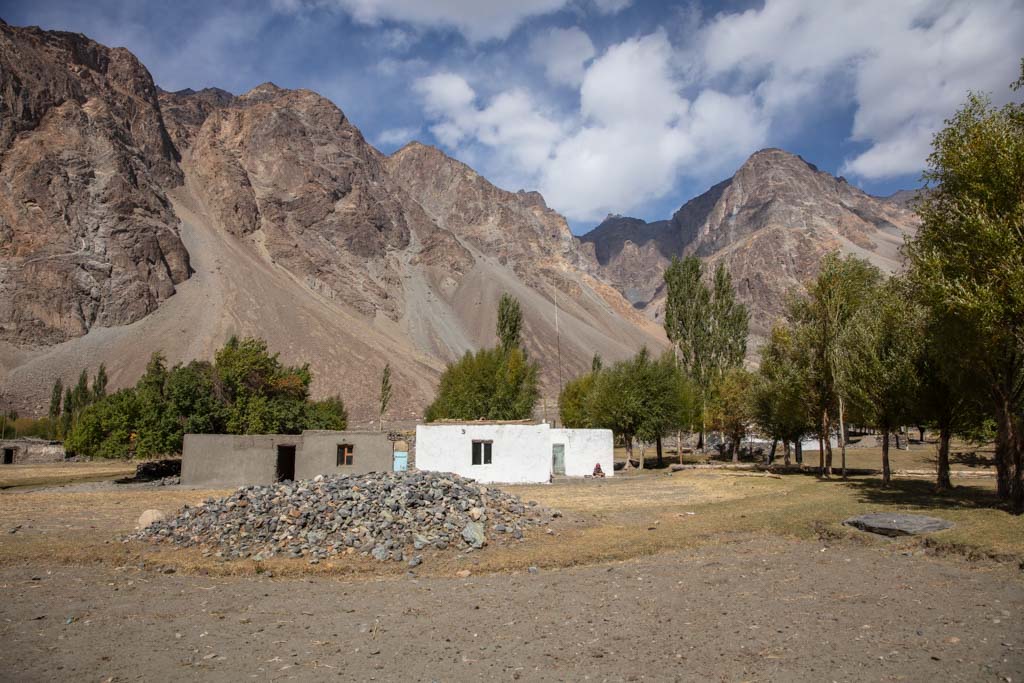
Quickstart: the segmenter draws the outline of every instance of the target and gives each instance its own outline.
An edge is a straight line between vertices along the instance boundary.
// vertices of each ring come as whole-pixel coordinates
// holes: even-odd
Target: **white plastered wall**
[[[416,426],[416,469],[429,471],[452,472],[485,483],[542,483],[550,481],[551,465],[550,425],[429,424]],[[472,465],[472,444],[474,440],[492,440],[492,463],[488,465]]]
[[[550,429],[551,445],[561,443],[565,445],[565,463],[566,475],[572,477],[581,477],[593,474],[595,464],[599,463],[606,476],[612,476],[614,472],[614,444],[612,431],[603,429]]]

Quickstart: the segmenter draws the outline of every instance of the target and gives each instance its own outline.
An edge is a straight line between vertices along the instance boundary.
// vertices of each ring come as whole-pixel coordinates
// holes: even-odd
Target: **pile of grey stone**
[[[224,499],[207,499],[202,505],[183,508],[177,516],[153,523],[128,539],[172,543],[180,546],[204,548],[205,554],[227,559],[248,558],[259,560],[274,556],[305,558],[312,563],[343,553],[360,553],[378,560],[408,561],[413,567],[423,560],[417,552],[428,549],[473,551],[491,542],[504,543],[522,540],[525,527],[549,522],[561,513],[544,509],[532,501],[524,505],[517,496],[450,473],[412,471],[329,476],[318,476],[314,480],[242,487]]]

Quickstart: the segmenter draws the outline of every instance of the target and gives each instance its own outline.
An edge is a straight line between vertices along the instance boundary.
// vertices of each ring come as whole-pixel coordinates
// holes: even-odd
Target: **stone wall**
[[[66,454],[62,442],[26,438],[24,439],[14,439],[0,440],[0,456],[6,456],[10,450],[12,457],[12,464],[28,464],[61,462],[65,460]],[[6,457],[0,458],[0,463],[6,462]]]

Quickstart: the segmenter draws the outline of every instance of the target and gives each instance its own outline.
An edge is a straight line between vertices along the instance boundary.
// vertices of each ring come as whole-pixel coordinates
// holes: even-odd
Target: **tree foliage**
[[[539,369],[536,363],[527,360],[524,351],[517,347],[507,351],[499,347],[467,353],[458,361],[449,365],[441,378],[436,398],[426,410],[425,419],[429,422],[445,419],[474,420],[480,419],[513,420],[529,418],[539,396],[538,379]]]
[[[389,362],[384,368],[381,381],[378,406],[379,408],[378,421],[379,430],[383,430],[383,419],[391,400],[392,396],[391,371]]]
[[[755,415],[754,393],[755,375],[741,367],[734,367],[726,372],[716,392],[710,411],[713,426],[722,432],[728,440],[730,453],[734,462],[738,461],[740,443],[747,433],[749,426],[753,423]]]
[[[999,427],[996,445],[997,487],[1000,496],[1011,501],[1017,510],[1024,510],[1024,323],[1024,103],[1014,102],[996,108],[985,95],[973,93],[934,139],[925,175],[929,191],[917,208],[923,224],[908,249],[913,273],[931,307],[971,331],[967,337],[985,342],[975,348],[962,347],[961,362],[976,367],[984,378],[990,411]],[[1024,84],[1024,60],[1021,77],[1014,89]]]
[[[507,353],[513,349],[522,347],[522,333],[523,317],[519,301],[507,293],[503,293],[498,306],[496,331],[501,349]]]
[[[808,388],[810,384],[810,348],[793,328],[782,325],[776,325],[772,330],[769,341],[762,350],[759,372],[752,389],[752,407],[754,420],[767,435],[784,443],[799,443],[808,434],[814,431],[814,408],[808,400]]]
[[[70,452],[101,457],[153,456],[180,452],[184,433],[221,433],[244,434],[267,433],[298,433],[305,429],[344,429],[347,425],[347,414],[341,399],[336,397],[317,402],[309,401],[309,387],[312,377],[307,366],[285,366],[260,339],[238,339],[233,337],[217,352],[214,363],[194,361],[169,368],[162,353],[153,353],[143,375],[133,388],[122,390],[96,401],[80,412],[68,433],[64,444]]]

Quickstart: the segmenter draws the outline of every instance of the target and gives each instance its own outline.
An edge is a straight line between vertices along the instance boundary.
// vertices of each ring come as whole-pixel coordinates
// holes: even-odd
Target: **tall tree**
[[[65,389],[61,415],[61,425],[60,432],[62,437],[66,437],[71,430],[74,418],[74,402],[72,389],[69,387]]]
[[[734,288],[729,273],[721,262],[716,269],[711,290],[703,282],[703,266],[697,257],[689,256],[683,259],[673,259],[664,276],[667,287],[666,305],[664,323],[666,333],[673,345],[675,356],[684,373],[692,379],[700,394],[702,412],[706,412],[715,387],[728,370],[741,366],[745,355],[748,335],[749,314],[745,306],[736,301]],[[707,427],[702,420],[700,444]]]
[[[105,364],[101,363],[93,380],[92,393],[92,400],[98,400],[106,397],[108,380]]]
[[[832,455],[830,439],[833,429],[832,416],[838,411],[843,394],[838,376],[838,366],[845,353],[841,340],[852,318],[864,304],[871,301],[873,293],[881,280],[881,272],[865,260],[850,256],[843,258],[835,251],[824,257],[818,276],[808,286],[806,295],[791,301],[787,315],[789,320],[807,340],[812,350],[809,360],[810,388],[816,407],[816,418],[819,441],[819,474],[823,476],[832,474]],[[840,439],[845,473],[845,425],[839,424]]]
[[[891,480],[889,456],[889,435],[912,415],[920,385],[920,359],[924,329],[924,312],[907,294],[902,282],[894,278],[876,292],[870,307],[861,307],[844,330],[840,342],[844,351],[837,365],[838,377],[851,401],[865,420],[882,431],[883,486],[888,486]]]
[[[722,432],[729,441],[730,453],[734,463],[738,462],[740,445],[755,414],[753,400],[754,375],[741,367],[734,367],[726,372],[716,393],[712,409],[712,414],[715,426]]]
[[[58,378],[54,383],[51,393],[48,415],[49,419],[48,432],[50,438],[53,439],[58,436],[59,419],[61,414],[61,406],[63,390],[62,381]]]
[[[522,332],[523,318],[519,301],[507,293],[503,293],[498,306],[496,331],[501,349],[507,353],[514,348],[522,348]]]
[[[379,399],[379,431],[383,431],[383,419],[392,398],[391,369],[389,362],[384,367],[381,381]]]
[[[88,373],[86,369],[82,369],[78,381],[72,393],[72,411],[75,416],[91,402],[91,396],[88,381]]]
[[[459,360],[448,365],[440,380],[436,398],[425,410],[425,419],[429,422],[445,419],[470,420],[486,419],[499,420],[513,420],[529,418],[539,397],[538,379],[539,369],[537,364],[527,359],[522,349],[514,348],[506,353],[499,346],[474,353],[468,352]]]
[[[974,92],[935,137],[925,176],[929,191],[917,207],[923,223],[908,251],[913,267],[932,302],[974,332],[973,337],[984,340],[983,348],[965,350],[965,360],[976,366],[984,378],[989,406],[997,424],[996,459],[998,496],[1009,501],[1017,512],[1024,510],[1024,281],[1024,102],[1013,102],[996,108],[988,97]],[[1024,83],[1024,63],[1022,59],[1021,78],[1012,88],[1019,90]]]
[[[803,438],[814,430],[814,405],[808,400],[810,381],[809,348],[802,337],[786,326],[776,325],[772,330],[769,341],[762,350],[759,377],[753,388],[753,406],[754,418],[758,425],[775,440],[782,440],[785,453],[785,464],[790,465],[790,443],[794,443],[798,464],[802,461],[801,445]]]

